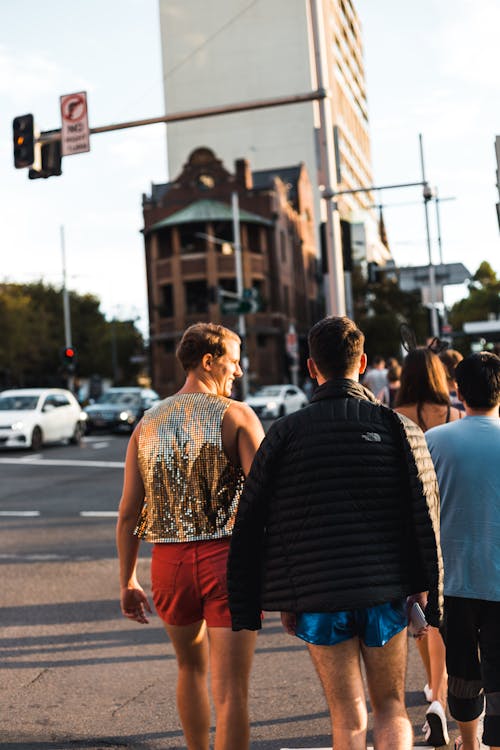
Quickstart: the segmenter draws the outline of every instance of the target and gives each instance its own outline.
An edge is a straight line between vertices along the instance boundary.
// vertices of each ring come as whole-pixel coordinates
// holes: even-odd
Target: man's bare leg
[[[210,716],[210,708],[207,679],[208,667],[208,640],[205,621],[201,620],[191,625],[185,626],[164,625],[175,649],[178,665],[177,698],[178,711],[186,741],[188,750],[208,750],[209,746]]]
[[[232,632],[229,628],[209,627],[211,689],[216,713],[216,725],[215,750],[246,750],[249,746],[248,688],[257,632],[246,631]]]
[[[374,742],[376,750],[411,750],[412,746],[413,736],[411,725],[405,706],[405,683],[407,652],[407,632],[406,628],[381,647],[368,647],[361,643],[362,654],[365,665],[369,692],[374,714]]]
[[[366,750],[367,711],[360,662],[360,649],[358,637],[332,646],[321,646],[308,644],[309,651],[322,685],[329,708],[332,722],[333,746],[335,750]]]

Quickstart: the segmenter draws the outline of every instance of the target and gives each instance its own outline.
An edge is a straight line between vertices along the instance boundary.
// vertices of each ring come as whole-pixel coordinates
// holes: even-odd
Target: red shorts
[[[165,623],[176,626],[188,625],[205,618],[208,627],[222,627],[231,628],[232,624],[228,603],[226,568],[230,542],[229,538],[181,543],[158,543],[153,546],[151,569],[152,591],[153,600],[158,614]]]

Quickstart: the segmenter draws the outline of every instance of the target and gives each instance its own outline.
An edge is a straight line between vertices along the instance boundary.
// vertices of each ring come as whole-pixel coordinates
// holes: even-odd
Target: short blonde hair
[[[210,353],[215,359],[226,353],[225,340],[231,339],[241,343],[240,337],[233,331],[221,325],[210,323],[199,322],[188,327],[184,333],[178,346],[176,351],[176,355],[184,370],[188,372],[194,369],[200,364],[202,359],[205,354]]]

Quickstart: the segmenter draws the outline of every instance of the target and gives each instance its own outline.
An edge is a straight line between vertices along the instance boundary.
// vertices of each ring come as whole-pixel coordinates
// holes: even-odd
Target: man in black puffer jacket
[[[406,750],[412,747],[412,733],[404,702],[406,655],[406,600],[424,605],[429,624],[440,625],[442,601],[442,562],[439,541],[439,496],[434,468],[422,433],[416,424],[381,405],[358,381],[366,366],[363,333],[346,317],[328,317],[316,324],[309,333],[309,373],[319,383],[310,405],[273,423],[256,456],[240,502],[232,538],[228,569],[228,583],[233,630],[261,628],[261,610],[281,611],[284,628],[307,642],[330,708],[336,749],[362,750],[366,747],[366,706],[360,664],[360,653],[365,664],[373,710],[376,745],[380,750]]]

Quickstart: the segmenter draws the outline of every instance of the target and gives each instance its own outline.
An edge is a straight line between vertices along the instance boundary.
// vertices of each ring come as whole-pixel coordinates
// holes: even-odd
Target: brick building
[[[150,327],[152,385],[164,396],[173,392],[183,383],[183,373],[175,358],[176,345],[186,326],[198,321],[214,321],[237,330],[237,314],[223,314],[217,290],[236,292],[236,274],[233,241],[232,192],[238,193],[244,288],[257,290],[260,301],[260,311],[246,315],[246,351],[249,362],[248,372],[250,385],[290,382],[289,362],[285,348],[285,338],[291,323],[295,324],[300,344],[299,382],[304,376],[305,338],[308,329],[323,313],[321,280],[315,236],[314,195],[304,163],[279,169],[252,171],[247,160],[236,160],[234,174],[229,171],[209,148],[199,148],[192,152],[178,177],[172,182],[152,186],[151,195],[143,196],[144,227]]]

